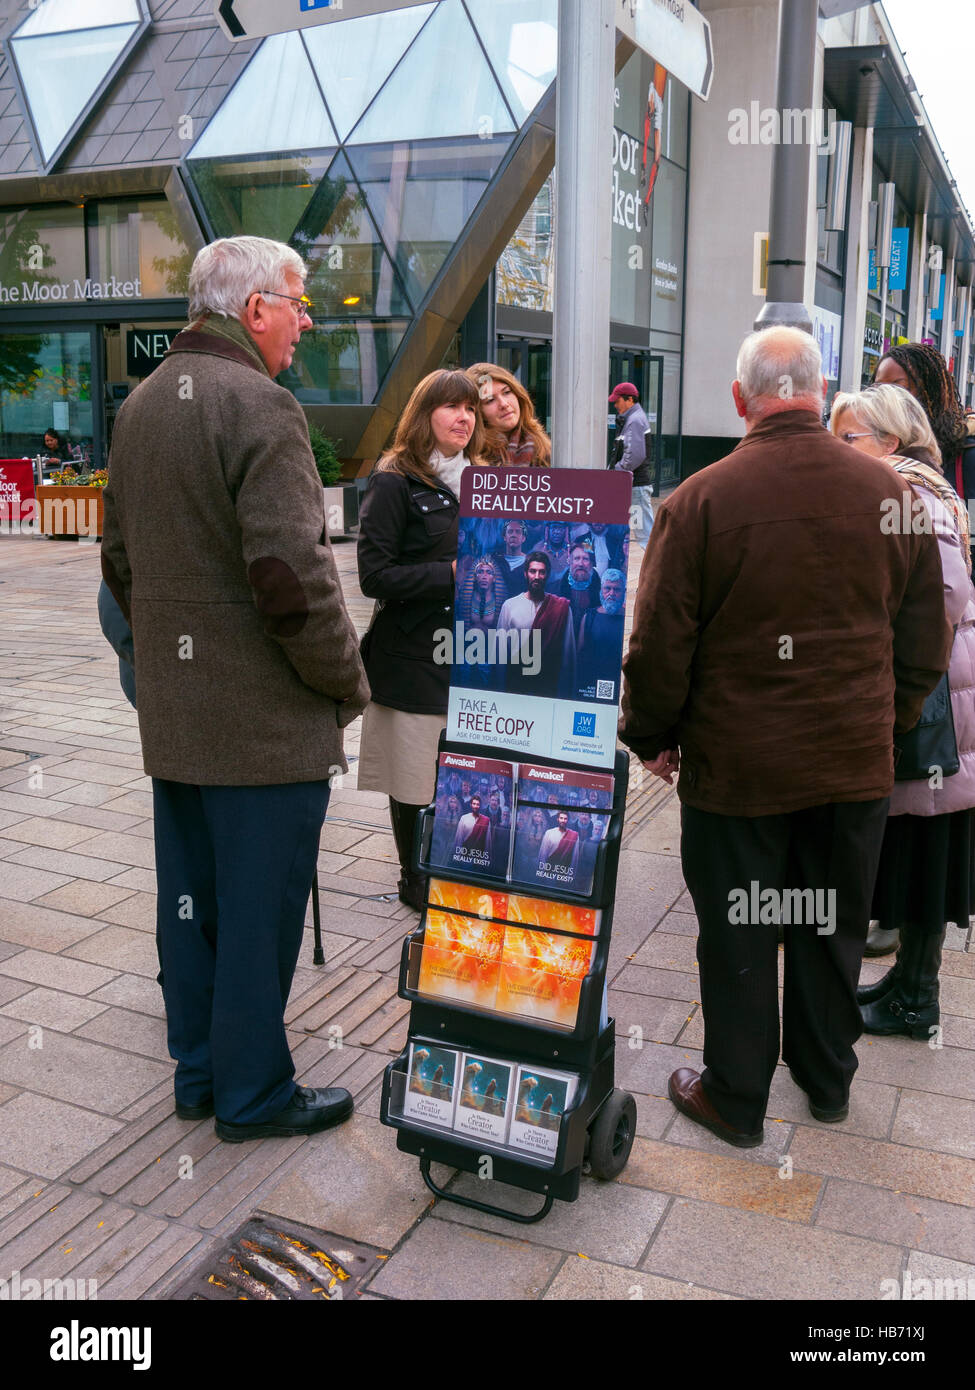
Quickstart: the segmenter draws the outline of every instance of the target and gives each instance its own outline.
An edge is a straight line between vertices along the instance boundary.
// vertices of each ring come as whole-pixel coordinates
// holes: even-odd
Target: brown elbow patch
[[[309,607],[306,594],[296,574],[285,562],[275,557],[263,557],[253,562],[248,569],[248,577],[255,594],[256,606],[263,619],[265,634],[275,638],[293,638],[302,631],[308,619]]]

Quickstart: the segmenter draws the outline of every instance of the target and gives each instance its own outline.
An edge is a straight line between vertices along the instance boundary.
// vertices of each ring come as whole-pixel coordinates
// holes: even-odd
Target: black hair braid
[[[959,452],[968,438],[966,419],[956,386],[943,355],[929,344],[911,343],[893,347],[883,356],[893,360],[906,372],[914,387],[914,393],[927,414],[945,464]]]

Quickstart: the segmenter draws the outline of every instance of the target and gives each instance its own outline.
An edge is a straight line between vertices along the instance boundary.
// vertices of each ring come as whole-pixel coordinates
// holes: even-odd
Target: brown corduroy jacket
[[[323,489],[315,467],[303,412],[292,394],[272,380],[252,352],[205,330],[180,333],[162,364],[126,400],[115,423],[105,503],[102,573],[133,627],[138,711],[146,772],[153,777],[198,785],[269,785],[321,780],[346,769],[340,732],[366,705],[369,696],[354,628],[348,617],[327,532]]]
[[[630,646],[625,664],[620,739],[646,762],[668,749],[680,747],[679,796],[698,809],[731,816],[767,816],[832,803],[886,798],[893,787],[893,733],[915,725],[925,698],[947,667],[953,636],[945,616],[941,563],[933,533],[890,533],[894,498],[899,509],[906,486],[890,467],[833,438],[811,411],[787,411],[761,421],[728,457],[690,477],[659,507],[640,577]]]

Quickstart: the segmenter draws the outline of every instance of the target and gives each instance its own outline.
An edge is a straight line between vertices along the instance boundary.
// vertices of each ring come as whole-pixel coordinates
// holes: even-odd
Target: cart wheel
[[[589,1132],[590,1138],[588,1159],[591,1175],[604,1181],[614,1179],[624,1168],[628,1160],[636,1130],[636,1105],[632,1095],[619,1089],[614,1089],[599,1112]]]

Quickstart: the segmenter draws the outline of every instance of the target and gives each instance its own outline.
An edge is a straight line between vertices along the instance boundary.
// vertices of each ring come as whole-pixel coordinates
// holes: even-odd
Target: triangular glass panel
[[[513,131],[512,120],[460,0],[443,0],[350,136],[348,144],[369,144],[397,140],[418,140],[474,134],[487,139],[500,132]]]
[[[214,115],[190,153],[190,158],[217,158],[230,155],[254,154],[284,150],[319,149],[339,144],[298,32],[294,31],[266,39]]]
[[[348,155],[382,237],[393,256],[414,306],[422,301],[495,174],[511,140],[504,136],[487,141],[473,137],[432,142],[412,143],[407,142],[349,149]]]
[[[304,29],[302,35],[340,138],[344,139],[387,78],[434,9],[433,3]]]
[[[499,80],[519,122],[523,123],[556,77],[558,42],[558,0],[467,0],[469,10]]]
[[[100,27],[140,22],[142,17],[136,0],[85,0],[83,15],[78,0],[42,0],[15,33],[17,38]]]
[[[11,45],[22,80],[45,162],[49,161],[119,57],[138,24],[126,24],[80,31],[14,38]]]
[[[215,160],[190,160],[188,166],[194,183],[204,204],[215,233],[219,236],[255,235],[288,243],[313,199],[335,150],[300,152]]]
[[[323,180],[290,242],[310,266],[305,288],[315,304],[315,317],[328,319],[411,316],[412,310],[400,280],[376,230],[364,196],[345,157],[340,154]]]
[[[292,367],[279,378],[280,383],[289,388],[303,405],[342,404],[358,405],[374,403],[401,343],[411,325],[408,319],[377,321],[366,318],[343,321],[317,321],[317,307],[315,328],[304,333]]]

